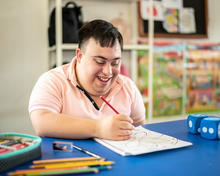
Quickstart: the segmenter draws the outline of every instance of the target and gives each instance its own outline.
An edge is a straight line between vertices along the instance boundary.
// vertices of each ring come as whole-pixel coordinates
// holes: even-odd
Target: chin
[[[102,96],[107,94],[110,90],[111,89],[106,89],[102,90],[104,89],[98,89],[100,90],[96,89],[95,94],[97,96]]]

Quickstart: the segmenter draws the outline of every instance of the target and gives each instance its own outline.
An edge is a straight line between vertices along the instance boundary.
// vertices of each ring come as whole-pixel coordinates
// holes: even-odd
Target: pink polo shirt
[[[115,114],[115,112],[107,105],[104,102],[98,111],[93,105],[83,92],[76,87],[77,83],[75,73],[75,68],[76,60],[77,59],[73,58],[72,63],[64,65],[51,70],[41,75],[32,91],[29,103],[29,113],[35,110],[44,109],[50,110],[56,113],[62,113],[71,115],[76,117],[96,119],[100,119],[107,116]],[[134,121],[136,123],[143,121],[145,118],[145,109],[141,95],[134,82],[129,78],[122,75],[119,75],[114,84],[108,96],[106,99],[120,114],[124,114],[131,117]]]

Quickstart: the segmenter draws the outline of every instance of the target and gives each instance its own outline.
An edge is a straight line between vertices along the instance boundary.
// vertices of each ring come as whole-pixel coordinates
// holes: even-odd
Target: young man
[[[76,52],[76,56],[73,58],[71,63],[58,67],[47,72],[42,75],[37,82],[31,94],[29,105],[29,111],[32,123],[37,135],[41,136],[80,139],[94,137],[115,140],[125,140],[130,138],[134,126],[142,125],[145,121],[145,108],[140,93],[134,83],[128,78],[119,74],[121,63],[121,58],[123,43],[122,37],[118,30],[111,24],[102,20],[94,20],[82,27],[79,31],[79,46]],[[99,96],[103,96],[120,114],[116,114]]]

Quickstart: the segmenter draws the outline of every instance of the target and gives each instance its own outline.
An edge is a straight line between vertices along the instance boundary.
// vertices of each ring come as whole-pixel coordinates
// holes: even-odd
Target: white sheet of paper
[[[136,127],[133,133],[131,138],[129,140],[121,141],[103,140],[105,139],[94,138],[94,140],[108,148],[113,151],[123,156],[133,155],[137,155],[141,154],[148,153],[165,150],[179,148],[183,147],[190,146],[193,144],[189,142],[188,142],[166,135],[146,129],[140,126]]]
[[[195,33],[196,31],[195,17],[194,13],[194,9],[192,8],[182,8],[179,12],[179,22],[180,32],[183,33]]]
[[[153,1],[153,17],[154,21],[163,21],[164,17],[163,12],[164,8],[163,10],[162,3],[159,1]],[[142,19],[147,20],[149,19],[150,13],[149,15],[150,9],[150,5],[148,0],[144,0],[140,1],[141,3],[141,15]]]
[[[162,3],[165,8],[169,8],[180,9],[183,7],[183,0],[162,0]]]

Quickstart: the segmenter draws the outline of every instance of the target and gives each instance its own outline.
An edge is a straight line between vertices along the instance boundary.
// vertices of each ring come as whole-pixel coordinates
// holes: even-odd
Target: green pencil
[[[53,175],[68,174],[73,174],[88,173],[98,173],[99,170],[96,168],[83,168],[81,169],[69,169],[54,171],[46,171],[31,173],[27,173],[24,175],[28,176],[32,176],[37,175],[41,176],[48,175]]]

